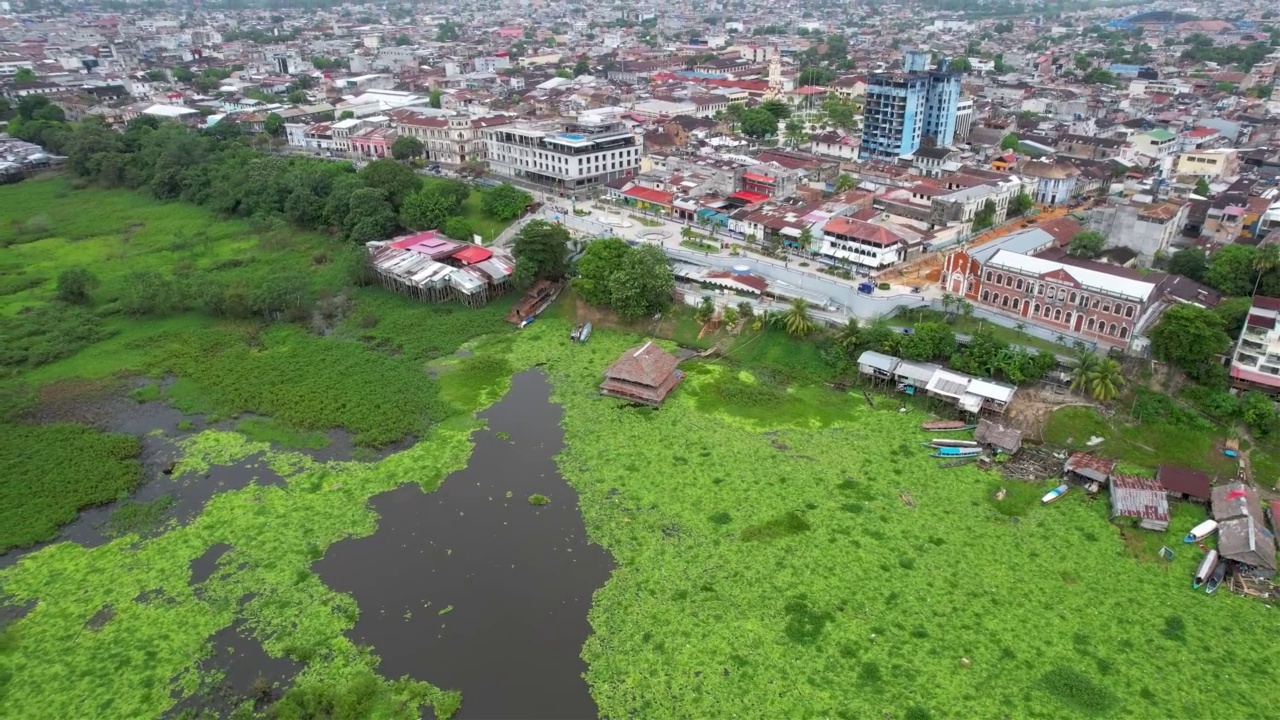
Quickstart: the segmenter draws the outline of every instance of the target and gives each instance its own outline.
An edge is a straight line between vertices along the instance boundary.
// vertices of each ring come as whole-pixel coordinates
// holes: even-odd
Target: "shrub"
[[[93,273],[83,268],[71,268],[60,273],[57,279],[57,297],[65,302],[77,304],[87,304],[90,300],[90,293],[99,286],[100,281]]]
[[[877,284],[878,290],[886,291],[891,289],[891,284],[884,282]]]
[[[545,505],[549,503],[549,497],[536,493],[529,496],[528,501],[529,505],[540,506]]]

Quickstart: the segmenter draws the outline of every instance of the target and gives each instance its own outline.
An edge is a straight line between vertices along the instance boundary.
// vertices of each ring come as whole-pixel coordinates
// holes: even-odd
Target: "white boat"
[[[1217,567],[1219,559],[1219,555],[1217,550],[1210,550],[1202,561],[1198,567],[1192,583],[1193,589],[1198,589],[1212,578]]]
[[[1218,526],[1216,521],[1209,519],[1197,525],[1191,529],[1184,539],[1184,543],[1195,543],[1211,535],[1216,531]]]
[[[971,440],[949,439],[934,439],[929,441],[926,445],[934,447],[953,447],[974,448],[979,447],[979,442]]]
[[[1056,487],[1044,495],[1041,500],[1042,504],[1048,504],[1055,501],[1064,495],[1069,491],[1070,486],[1066,484],[1063,484]]]

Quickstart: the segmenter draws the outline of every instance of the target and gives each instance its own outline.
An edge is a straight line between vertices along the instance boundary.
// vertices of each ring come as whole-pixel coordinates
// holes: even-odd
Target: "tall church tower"
[[[776,99],[780,98],[784,90],[782,74],[781,57],[777,46],[775,45],[770,47],[768,86],[763,96],[764,100]]]

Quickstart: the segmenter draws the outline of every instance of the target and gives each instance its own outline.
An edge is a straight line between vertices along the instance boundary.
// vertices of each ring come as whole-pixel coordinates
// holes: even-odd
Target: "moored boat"
[[[978,441],[968,440],[944,439],[934,439],[922,444],[929,446],[936,447],[957,447],[972,448],[979,447]]]
[[[921,427],[925,432],[941,432],[946,431],[969,430],[977,428],[976,424],[968,424],[963,421],[949,420],[924,422]]]
[[[588,339],[592,330],[592,324],[589,322],[585,322],[581,327],[576,340],[581,343],[585,343]]]
[[[1220,560],[1206,584],[1206,593],[1211,594],[1216,591],[1224,579],[1227,569],[1227,563]]]
[[[1042,504],[1048,504],[1055,501],[1060,498],[1068,492],[1070,488],[1070,486],[1066,484],[1061,484],[1044,495],[1041,500]]]
[[[1193,589],[1198,589],[1213,577],[1219,561],[1219,555],[1217,550],[1210,550],[1197,568],[1192,584]]]
[[[580,324],[574,327],[570,334],[570,341],[579,341],[583,331],[584,325]]]
[[[1211,519],[1209,519],[1197,525],[1191,529],[1184,539],[1184,543],[1195,543],[1214,533],[1217,529],[1217,522]]]
[[[936,452],[931,454],[932,457],[956,458],[967,457],[976,457],[982,454],[983,450],[979,448],[943,447],[935,448]]]

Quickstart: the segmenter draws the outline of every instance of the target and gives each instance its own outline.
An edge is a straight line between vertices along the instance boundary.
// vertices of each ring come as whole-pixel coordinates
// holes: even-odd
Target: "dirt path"
[[[1044,384],[1035,387],[1019,389],[1006,413],[1005,418],[1011,424],[1021,430],[1024,436],[1030,439],[1043,440],[1043,431],[1052,413],[1061,408],[1075,406],[1098,407],[1097,403],[1064,390],[1056,390]]]

